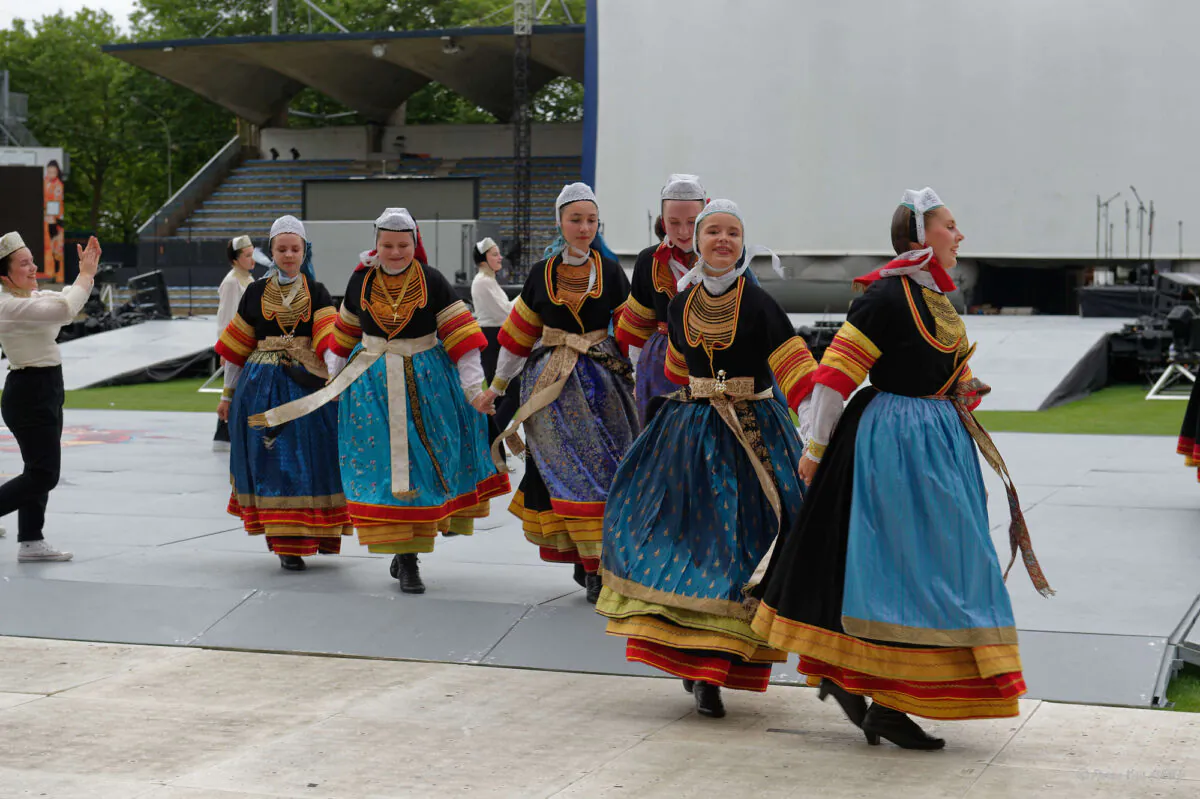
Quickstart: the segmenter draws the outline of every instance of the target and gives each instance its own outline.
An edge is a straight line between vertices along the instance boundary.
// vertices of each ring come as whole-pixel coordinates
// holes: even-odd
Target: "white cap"
[[[252,246],[252,241],[250,237],[246,235],[242,235],[232,239],[231,246],[234,251],[239,251]]]
[[[592,189],[587,184],[580,182],[565,185],[558,196],[555,206],[555,219],[561,225],[561,209],[568,204],[580,201],[590,201],[598,206],[598,201]]]
[[[739,208],[735,202],[725,199],[717,199],[708,203],[697,217],[694,230],[694,246],[699,248],[699,232],[702,221],[707,217],[717,214],[728,214],[735,217],[742,224],[744,237],[745,222]],[[773,251],[762,245],[744,246],[738,275],[743,273],[749,266],[752,259],[759,255],[769,255],[775,272],[781,278],[785,277],[780,260]],[[692,269],[677,281],[677,291],[683,291],[691,284],[700,282],[704,276],[705,263],[701,257]]]
[[[0,238],[0,258],[5,258],[20,249],[26,246],[22,238],[18,232],[13,231],[6,234]]]
[[[481,255],[485,254],[492,248],[498,246],[496,242],[491,237],[486,237],[475,244],[476,251]]]
[[[929,211],[944,205],[934,190],[929,187],[919,190],[906,190],[900,203],[913,211],[917,234],[917,242],[921,245],[925,245],[926,241],[923,215]]]
[[[661,192],[661,200],[674,200],[697,201],[703,202],[707,199],[705,189],[701,184],[699,176],[688,174],[671,174]]]
[[[375,222],[376,231],[383,230],[398,232],[415,232],[416,224],[411,214],[404,208],[387,208]]]
[[[273,240],[277,236],[281,234],[288,233],[296,234],[306,241],[307,241],[306,231],[301,221],[292,215],[285,215],[278,218],[272,225],[270,231],[269,238]]]

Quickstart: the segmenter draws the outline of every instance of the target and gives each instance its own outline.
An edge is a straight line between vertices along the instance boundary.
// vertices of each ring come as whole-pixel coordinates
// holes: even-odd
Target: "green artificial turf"
[[[165,382],[113,387],[92,388],[65,392],[65,407],[69,409],[101,409],[155,411],[186,411],[215,413],[220,397],[218,393],[200,393],[196,390],[205,382],[205,378],[185,378]],[[218,388],[221,384],[219,380],[215,384]]]
[[[1140,385],[1119,385],[1106,388],[1076,402],[1043,411],[988,411],[986,398],[976,414],[983,427],[992,432],[1152,435],[1178,436],[1186,402],[1174,400],[1144,400],[1148,390]]]
[[[1187,712],[1200,712],[1200,668],[1186,663],[1183,668],[1173,679],[1167,689],[1167,700],[1173,703],[1173,710]]]

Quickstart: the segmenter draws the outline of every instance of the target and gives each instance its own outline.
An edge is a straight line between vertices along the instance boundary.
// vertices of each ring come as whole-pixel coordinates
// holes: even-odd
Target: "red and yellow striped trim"
[[[239,315],[236,315],[221,334],[217,343],[214,348],[218,355],[227,361],[238,366],[243,366],[246,360],[256,347],[257,340],[254,328]]]
[[[508,511],[521,520],[526,539],[543,550],[543,559],[552,562],[582,562],[589,571],[595,571],[601,552],[603,532],[603,503],[568,503],[558,506],[565,509],[572,505],[600,505],[599,514],[586,517],[562,515],[555,510],[534,510],[526,507],[523,492],[517,491],[509,506]],[[549,558],[545,554],[547,550],[555,553],[555,557]],[[552,500],[552,505],[560,501]]]
[[[473,508],[483,506],[482,515],[487,515],[486,502],[491,498],[505,494],[510,490],[508,474],[494,474],[478,483],[475,490],[451,499],[438,505],[422,507],[385,505],[348,501],[347,506],[356,527],[363,528],[381,525],[435,523],[453,515],[459,515]]]
[[[654,310],[641,304],[631,295],[625,303],[615,326],[616,340],[629,346],[642,347],[655,331],[658,323]]]
[[[815,375],[814,382],[832,388],[840,393],[844,398],[848,398],[867,377],[871,368],[881,355],[881,350],[863,333],[848,321],[846,321],[826,350]]]
[[[668,380],[679,385],[688,385],[689,371],[685,360],[681,353],[677,350],[672,342],[668,341],[664,366],[664,373]]]
[[[1019,715],[1018,698],[1027,692],[1022,672],[1007,673],[985,678],[962,678],[951,681],[919,682],[883,678],[830,664],[817,659],[802,656],[796,671],[807,676],[809,685],[818,686],[822,678],[831,680],[850,692],[867,696],[893,709],[927,718],[945,720],[962,720],[1012,717]]]
[[[315,351],[321,354],[330,347],[330,340],[334,335],[335,328],[338,315],[336,309],[331,306],[316,309],[313,316],[313,326],[312,345]]]
[[[797,408],[802,400],[813,390],[813,375],[817,368],[816,362],[802,338],[795,336],[784,342],[768,358],[769,365],[787,399],[790,408]]]
[[[361,323],[359,317],[347,309],[344,302],[336,318],[331,336],[325,338],[317,348],[318,354],[323,355],[325,348],[341,357],[348,358],[357,344],[361,341],[362,335]]]
[[[329,507],[289,508],[264,508],[254,504],[254,497],[231,494],[227,507],[227,513],[240,518],[246,531],[251,534],[329,536],[350,535],[353,531],[350,517],[345,504]]]
[[[500,345],[517,355],[527,357],[531,353],[533,345],[541,336],[543,325],[539,315],[527,306],[522,298],[518,297],[512,310],[502,326],[498,336]]]
[[[267,535],[267,544],[270,551],[278,555],[289,555],[301,557],[307,557],[319,554],[339,554],[341,550],[341,537],[335,538],[303,536]]]
[[[472,350],[485,350],[488,342],[476,320],[462,301],[456,301],[438,313],[436,318],[439,336],[447,353],[453,362],[457,363],[462,356]]]
[[[672,675],[685,679],[701,681],[731,689],[766,692],[771,674],[771,663],[743,663],[723,658],[685,651],[655,642],[629,638],[627,642],[626,661],[644,663]]]

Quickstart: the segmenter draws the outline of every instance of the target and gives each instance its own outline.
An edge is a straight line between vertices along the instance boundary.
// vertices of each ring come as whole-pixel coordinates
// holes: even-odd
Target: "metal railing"
[[[142,240],[164,238],[170,235],[195,208],[201,204],[242,159],[242,146],[238,137],[234,137],[203,166],[138,229],[138,235]]]

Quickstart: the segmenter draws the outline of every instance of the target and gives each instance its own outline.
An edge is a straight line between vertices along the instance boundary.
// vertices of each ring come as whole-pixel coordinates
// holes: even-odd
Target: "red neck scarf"
[[[928,262],[921,264],[922,258],[914,258],[909,254],[905,254],[909,257],[901,256],[891,261],[886,265],[872,272],[854,279],[853,285],[856,290],[864,290],[872,283],[884,277],[911,274],[922,269],[929,271],[933,278],[937,287],[945,293],[950,293],[956,289],[955,283],[945,268],[941,266],[936,257],[930,254]]]
[[[685,252],[677,246],[669,243],[669,239],[664,239],[657,248],[652,259],[669,267],[672,258],[686,269],[690,267],[689,259],[694,257],[694,251],[690,253]]]

